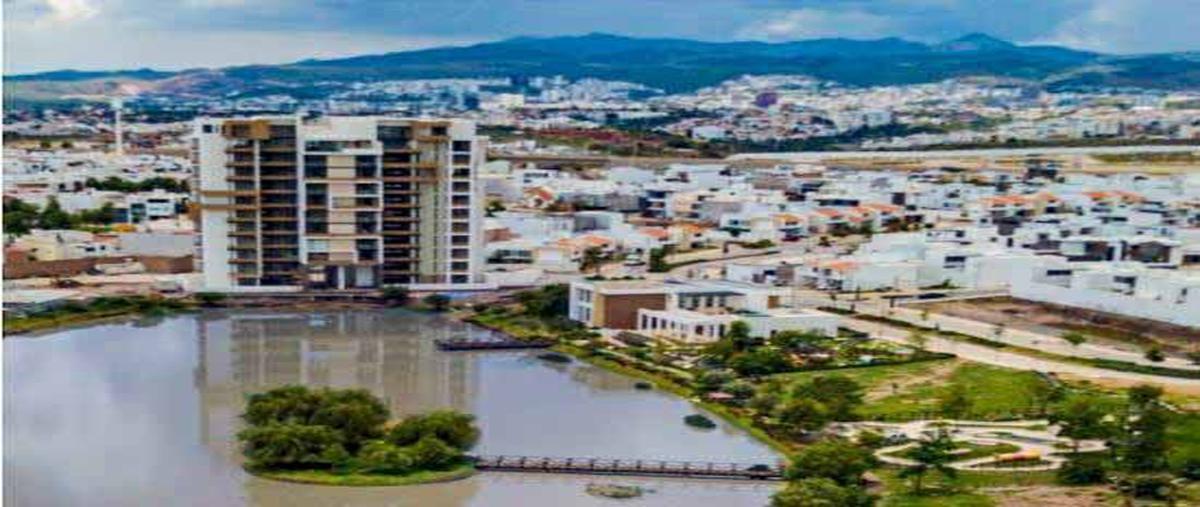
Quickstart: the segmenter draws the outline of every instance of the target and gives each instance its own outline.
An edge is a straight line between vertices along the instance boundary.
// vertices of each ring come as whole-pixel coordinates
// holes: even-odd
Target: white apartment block
[[[468,121],[379,117],[325,117],[307,120],[296,116],[265,116],[233,119],[197,119],[195,126],[194,160],[197,168],[193,188],[200,204],[199,247],[205,290],[233,291],[372,288],[402,286],[417,290],[484,289],[480,202],[475,173],[485,154],[485,140],[476,136],[474,124]]]

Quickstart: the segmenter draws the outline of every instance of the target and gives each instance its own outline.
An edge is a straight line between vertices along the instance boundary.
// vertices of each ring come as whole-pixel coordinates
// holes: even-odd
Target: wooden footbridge
[[[566,458],[527,456],[477,456],[472,458],[478,470],[516,472],[645,476],[721,479],[778,480],[783,479],[783,467],[778,464],[759,464],[619,459],[587,458]]]
[[[446,339],[434,341],[438,350],[449,351],[471,351],[496,350],[541,349],[550,347],[555,344],[550,341],[526,341],[511,339],[479,340],[474,339]]]

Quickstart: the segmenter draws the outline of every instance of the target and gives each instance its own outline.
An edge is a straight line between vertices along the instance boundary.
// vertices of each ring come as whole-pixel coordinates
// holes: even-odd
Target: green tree
[[[781,352],[772,348],[761,347],[749,351],[736,354],[728,361],[728,366],[742,376],[759,376],[785,372],[792,369],[792,362]]]
[[[50,197],[45,208],[41,211],[38,221],[38,226],[43,229],[70,229],[72,226],[71,216],[64,211],[56,198]]]
[[[409,302],[411,298],[408,288],[403,286],[385,287],[380,294],[384,300],[393,305],[403,306]]]
[[[802,436],[809,432],[822,429],[830,420],[829,411],[822,403],[809,399],[793,399],[782,406],[775,415],[784,431],[793,436]]]
[[[272,423],[280,423],[309,424],[314,413],[319,409],[321,402],[321,395],[303,386],[293,385],[276,388],[263,393],[252,394],[248,397],[246,409],[242,416],[243,420],[250,426],[265,426]]]
[[[1028,393],[1030,402],[1039,416],[1043,417],[1047,415],[1050,405],[1061,401],[1066,397],[1066,391],[1062,386],[1045,381],[1040,380],[1031,384],[1028,389]]]
[[[786,474],[789,479],[828,478],[844,486],[860,484],[862,475],[877,464],[872,451],[837,438],[828,438],[802,448],[794,454]]]
[[[755,411],[756,415],[761,416],[765,416],[774,412],[781,400],[779,394],[773,389],[768,387],[760,390],[749,400],[748,407]]]
[[[819,402],[825,406],[831,419],[837,421],[847,421],[857,419],[857,410],[863,403],[864,395],[862,386],[850,378],[843,375],[823,375],[813,378],[810,382],[798,384],[793,391],[793,397],[808,398]]]
[[[444,294],[435,294],[437,293],[428,295],[423,298],[423,303],[432,309],[437,312],[444,312],[448,310],[451,301],[450,297]]]
[[[735,376],[730,372],[722,370],[711,370],[700,373],[695,379],[695,386],[698,391],[703,392],[708,392],[715,391],[725,384],[734,380]]]
[[[598,247],[588,247],[582,253],[582,257],[580,263],[580,269],[582,272],[593,271],[597,274],[599,274],[604,257],[603,251]]]
[[[37,225],[39,217],[38,208],[19,199],[14,198],[12,199],[5,199],[3,205],[3,213],[4,233],[10,235],[19,236],[27,234]]]
[[[1074,346],[1079,346],[1087,341],[1087,337],[1081,333],[1077,332],[1067,332],[1062,335],[1062,339],[1068,342]]]
[[[359,452],[356,462],[359,470],[368,473],[393,474],[403,474],[412,470],[415,464],[414,460],[408,449],[402,448],[383,440],[373,440],[366,443]]]
[[[785,330],[777,333],[768,339],[769,344],[782,350],[790,350],[795,349],[803,345],[816,345],[827,338],[818,333],[790,330]]]
[[[973,403],[966,390],[961,384],[952,384],[939,395],[938,404],[938,408],[943,417],[954,419],[964,418],[970,411]]]
[[[1110,433],[1110,429],[1104,421],[1106,414],[1102,405],[1092,398],[1084,396],[1078,396],[1070,399],[1051,414],[1050,421],[1059,426],[1059,435],[1071,439],[1074,447],[1077,452],[1079,440],[1092,439],[1100,439],[1108,437]]]
[[[652,248],[649,253],[648,271],[657,273],[670,271],[670,265],[666,261],[667,251],[663,248]]]
[[[771,507],[868,507],[874,505],[875,499],[857,486],[843,486],[829,479],[823,478],[810,478],[790,483],[783,489],[773,495],[771,501]]]
[[[307,425],[292,423],[271,423],[263,426],[252,426],[240,431],[237,437],[243,446],[243,453],[251,466],[274,468],[327,468],[343,462],[350,457],[342,444],[340,434],[331,428],[318,425]]]
[[[749,399],[755,395],[755,387],[749,382],[741,380],[736,380],[723,385],[720,390],[733,396],[739,401],[743,401]]]
[[[1165,361],[1166,357],[1165,353],[1159,346],[1155,345],[1148,348],[1145,353],[1145,358],[1153,362],[1161,362]]]
[[[379,399],[364,389],[334,390],[327,389],[311,390],[303,386],[286,386],[250,396],[242,418],[252,427],[263,427],[275,424],[286,424],[325,427],[337,433],[339,443],[352,453],[358,450],[363,442],[380,436],[382,426],[389,418],[389,411]]]
[[[416,444],[425,437],[433,437],[457,449],[464,451],[469,449],[477,443],[479,436],[479,430],[475,425],[474,416],[450,410],[442,410],[408,417],[389,431],[388,440],[398,446],[408,446]]]
[[[914,492],[919,495],[923,493],[923,483],[925,475],[931,471],[936,472],[947,478],[953,478],[957,476],[957,471],[948,465],[955,459],[953,453],[956,447],[948,432],[940,429],[935,435],[921,440],[908,456],[916,463],[907,467],[900,472],[900,477],[913,478]]]
[[[569,303],[569,288],[567,284],[551,284],[535,289],[518,292],[515,297],[522,305],[525,314],[547,319],[562,317],[568,313]]]
[[[1164,471],[1168,466],[1167,457],[1170,446],[1167,436],[1169,414],[1161,402],[1162,389],[1147,385],[1138,385],[1128,391],[1128,407],[1122,433],[1117,443],[1119,464],[1123,470],[1134,473],[1146,473]]]
[[[226,294],[217,292],[197,292],[194,296],[197,301],[200,302],[201,306],[210,307],[218,306],[227,298]]]
[[[323,390],[319,392],[320,403],[316,411],[312,414],[311,423],[328,427],[340,433],[343,445],[352,453],[357,451],[365,441],[380,437],[382,433],[381,427],[389,418],[389,410],[379,399],[365,389],[345,389],[341,390]]]
[[[408,450],[416,467],[424,469],[445,469],[454,464],[462,458],[462,453],[458,450],[433,435],[425,435]]]
[[[752,336],[749,324],[741,320],[731,323],[728,330],[722,338],[732,343],[736,352],[744,352],[757,345],[761,344],[762,341]]]

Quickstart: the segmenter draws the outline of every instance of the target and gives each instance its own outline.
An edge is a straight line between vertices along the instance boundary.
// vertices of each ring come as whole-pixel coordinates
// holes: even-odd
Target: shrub
[[[791,483],[786,487],[773,495],[771,501],[771,507],[867,507],[874,505],[875,499],[856,486],[842,486],[827,478],[810,478]]]
[[[1066,485],[1084,485],[1101,484],[1106,482],[1108,471],[1101,460],[1085,458],[1076,456],[1066,461],[1057,472],[1057,479],[1059,483]]]
[[[383,289],[381,294],[383,299],[394,305],[404,305],[408,303],[410,299],[409,290],[405,287],[397,286],[395,287],[388,287]]]
[[[1167,474],[1136,474],[1119,477],[1117,481],[1117,487],[1120,491],[1138,498],[1162,500],[1169,498],[1174,490],[1173,478]]]
[[[1166,359],[1166,355],[1160,347],[1156,346],[1153,346],[1146,350],[1145,354],[1145,358],[1153,362],[1161,362]]]
[[[359,453],[357,463],[359,470],[369,473],[396,474],[403,474],[411,471],[415,463],[408,450],[394,445],[386,441],[380,440],[373,440],[365,444]]]
[[[851,485],[858,484],[863,473],[875,466],[876,462],[872,452],[865,448],[857,446],[840,439],[826,439],[803,448],[794,455],[787,470],[787,476],[791,479],[826,478],[834,481],[841,485]]]
[[[226,300],[227,298],[226,294],[211,292],[200,292],[195,294],[195,298],[202,306],[209,307],[217,306]]]
[[[410,416],[391,429],[388,435],[388,440],[398,446],[407,446],[415,444],[427,437],[433,437],[446,444],[463,451],[471,448],[477,443],[479,436],[479,430],[474,425],[474,416],[446,410],[420,415]]]
[[[409,452],[415,465],[423,469],[444,469],[451,466],[461,459],[461,453],[449,444],[432,435],[426,435],[410,448]]]
[[[423,303],[428,306],[433,310],[437,312],[443,312],[449,309],[451,301],[449,296],[442,294],[431,294],[423,298]]]
[[[711,429],[717,426],[711,419],[701,414],[692,414],[684,417],[685,424],[694,427],[704,429]]]
[[[886,444],[887,439],[883,434],[872,431],[862,431],[857,436],[857,443],[861,446],[872,449],[882,448]]]
[[[263,426],[253,426],[240,431],[237,438],[243,443],[243,452],[252,466],[280,468],[328,468],[345,461],[350,456],[342,444],[341,437],[338,432],[325,426],[288,423],[273,423]]]
[[[1191,457],[1193,458],[1188,458],[1179,466],[1178,475],[1183,478],[1194,481],[1200,480],[1200,458]]]

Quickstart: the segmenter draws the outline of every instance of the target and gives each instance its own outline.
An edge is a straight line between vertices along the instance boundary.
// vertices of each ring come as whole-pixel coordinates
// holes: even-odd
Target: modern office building
[[[198,248],[205,291],[248,291],[373,288],[403,286],[418,290],[439,290],[487,288],[482,279],[481,212],[477,197],[476,170],[485,153],[484,140],[476,136],[474,124],[466,121],[375,117],[333,117],[266,116],[245,118],[209,118],[196,121],[194,153],[200,231]]]

